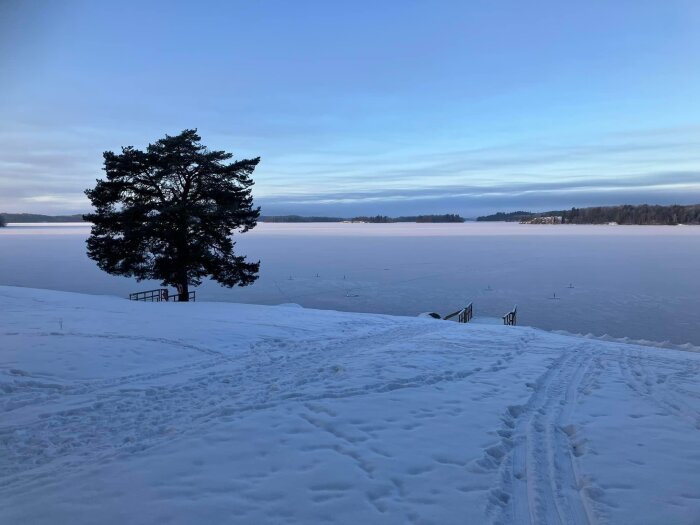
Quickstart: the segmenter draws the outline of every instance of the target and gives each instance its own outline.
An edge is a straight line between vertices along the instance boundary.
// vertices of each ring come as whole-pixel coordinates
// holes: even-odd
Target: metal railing
[[[515,326],[517,323],[517,304],[512,310],[502,317],[503,319],[503,324],[506,325],[511,326]]]
[[[150,290],[139,292],[129,294],[129,299],[132,300],[138,301],[157,302],[168,301],[168,289],[153,289],[155,290]]]
[[[473,317],[473,304],[469,303],[466,307],[444,317],[444,320],[448,320],[458,315],[458,323],[468,323]]]
[[[169,301],[176,302],[181,302],[180,296],[181,295],[176,293],[174,294],[169,296],[167,300]],[[194,302],[196,299],[196,292],[194,291],[189,291],[188,293],[188,297],[190,302]]]
[[[164,288],[159,289],[156,289],[133,293],[129,294],[129,299],[134,301],[157,302],[181,302],[179,293],[170,294],[168,289]],[[196,292],[191,290],[188,294],[189,301],[196,301]]]

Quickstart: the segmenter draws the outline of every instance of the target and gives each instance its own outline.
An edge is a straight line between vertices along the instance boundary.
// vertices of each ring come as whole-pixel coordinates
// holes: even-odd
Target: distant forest
[[[319,222],[341,222],[345,219],[335,217],[315,216],[284,215],[283,215],[279,216],[262,216],[258,219],[263,222],[278,223],[296,223]]]
[[[563,224],[605,224],[613,222],[624,225],[666,225],[687,224],[696,225],[700,224],[700,204],[663,206],[657,205],[627,205],[603,207],[576,208],[543,212],[516,211],[507,213],[501,212],[476,218],[480,222],[498,221],[518,222],[540,217],[562,217]],[[415,222],[420,223],[461,223],[467,220],[457,214],[432,214],[426,215],[391,217],[383,215],[353,217],[349,218],[318,216],[285,215],[277,216],[261,216],[259,221],[274,223],[298,223],[321,222],[331,223],[346,222],[387,223]],[[56,216],[22,213],[0,213],[0,228],[7,223],[30,223],[45,222],[49,223],[66,222],[84,222],[81,214]]]
[[[476,221],[502,221],[517,222],[538,217],[560,216],[563,224],[600,224],[615,223],[623,225],[655,225],[700,224],[700,204],[696,205],[673,205],[669,206],[651,205],[627,205],[603,207],[575,208],[569,210],[553,211],[537,213],[520,211],[508,213],[499,212],[493,215],[478,217]]]
[[[382,215],[372,216],[360,216],[349,218],[341,218],[335,217],[287,215],[283,216],[263,216],[259,219],[263,222],[290,223],[315,222],[354,222],[377,223],[395,223],[406,222],[429,223],[460,223],[465,221],[465,219],[456,214],[444,214],[440,215],[422,215],[412,216],[390,217]]]
[[[428,223],[461,223],[466,220],[457,214],[443,214],[441,215],[427,215],[391,217],[378,215],[376,216],[363,216],[355,217],[349,220],[358,222],[381,223],[396,223],[405,222]]]
[[[481,222],[503,222],[501,221],[510,222],[518,222],[523,219],[531,218],[538,215],[537,213],[524,211],[515,211],[513,212],[507,212],[509,213],[500,212],[490,215],[477,217],[476,221]]]
[[[84,222],[81,214],[72,215],[54,216],[37,214],[21,213],[0,213],[0,222],[5,221],[5,223],[37,223],[44,222],[48,223],[69,222]]]
[[[681,206],[677,205],[669,206],[647,205],[634,206],[625,205],[623,206],[586,208],[580,209],[574,208],[562,214],[563,222],[571,224],[604,224],[610,222],[615,222],[619,224],[652,225],[700,224],[700,205]]]
[[[361,216],[349,218],[318,216],[285,215],[275,216],[262,216],[258,219],[262,222],[277,223],[304,223],[315,222],[328,223],[349,222],[386,223],[407,222],[430,223],[460,223],[466,220],[456,214],[435,214],[433,215],[426,215],[391,217],[381,215],[373,216]],[[0,218],[0,225],[3,220],[7,223],[35,223],[44,222],[48,223],[69,222],[83,222],[83,216],[79,214],[74,215],[54,216],[24,213],[1,213]]]

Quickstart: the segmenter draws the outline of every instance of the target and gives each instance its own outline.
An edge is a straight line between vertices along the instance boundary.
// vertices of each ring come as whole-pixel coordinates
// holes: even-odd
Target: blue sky
[[[209,147],[231,151],[238,157],[262,156],[253,193],[265,212],[339,215],[456,212],[469,217],[488,212],[623,203],[700,203],[700,1],[544,1],[162,2],[0,1],[0,211],[83,212],[89,208],[82,191],[101,176],[101,152],[131,145],[142,147],[164,135],[196,127]]]

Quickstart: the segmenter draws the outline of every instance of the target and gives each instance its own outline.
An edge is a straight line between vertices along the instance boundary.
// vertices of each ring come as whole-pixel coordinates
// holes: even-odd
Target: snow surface
[[[455,323],[438,320],[226,303],[158,304],[50,291],[0,287],[0,523],[350,523],[578,523],[691,524],[700,521],[700,354],[566,336],[526,327]]]

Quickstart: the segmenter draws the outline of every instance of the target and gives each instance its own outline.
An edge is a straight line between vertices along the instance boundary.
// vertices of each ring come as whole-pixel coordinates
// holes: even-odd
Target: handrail
[[[185,302],[180,300],[180,295],[176,293],[171,295],[167,287],[139,292],[131,293],[128,295],[130,300],[150,302]],[[196,291],[188,291],[188,300],[194,302],[196,299]]]
[[[159,302],[168,300],[168,290],[163,288],[159,289],[156,289],[132,293],[128,295],[130,300],[142,301]]]
[[[459,310],[444,317],[443,320],[448,320],[458,315],[458,323],[468,323],[473,317],[473,303],[469,303],[466,307]]]
[[[517,323],[517,304],[512,310],[502,317],[503,321],[503,324],[509,326],[515,326]]]
[[[468,323],[473,317],[473,310],[472,303],[470,303],[463,311],[460,315],[459,318],[459,322],[462,323]]]
[[[176,293],[168,297],[167,301],[178,302],[184,302],[180,300],[180,295]],[[188,294],[189,301],[194,302],[196,301],[196,291],[189,291]]]

